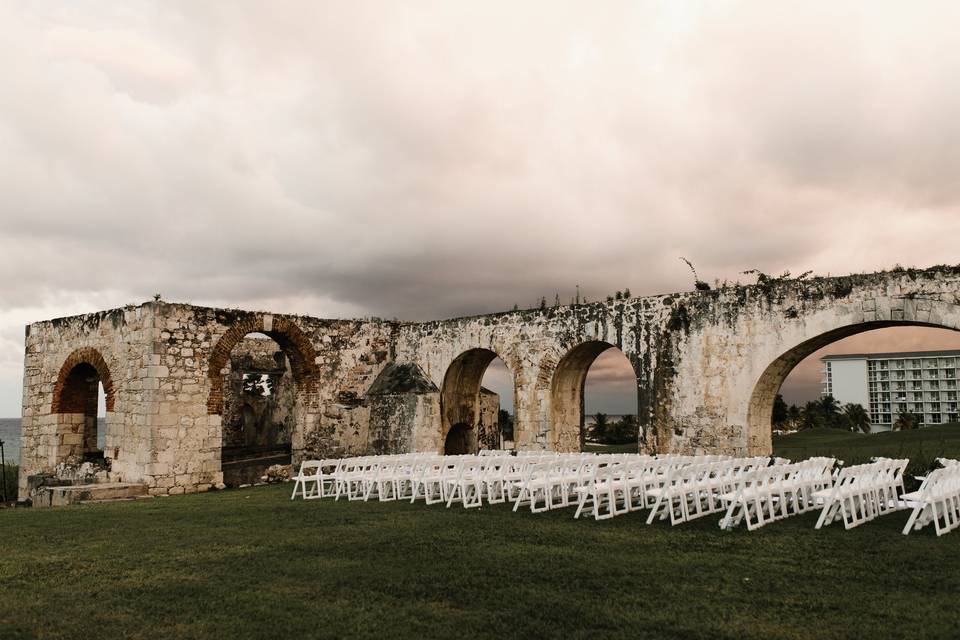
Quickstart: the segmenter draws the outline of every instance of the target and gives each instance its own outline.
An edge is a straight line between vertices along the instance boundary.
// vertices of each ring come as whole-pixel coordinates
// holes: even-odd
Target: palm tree
[[[616,437],[617,442],[622,444],[637,443],[639,436],[638,422],[636,416],[629,414],[623,416],[621,420],[614,424]]]
[[[789,415],[788,406],[780,393],[776,394],[773,406],[772,421],[773,426],[777,428],[781,427],[788,421]]]
[[[893,430],[910,430],[919,428],[920,424],[920,416],[910,412],[900,412],[893,426]]]
[[[844,406],[843,411],[844,416],[848,423],[851,431],[858,431],[866,433],[870,432],[871,428],[871,422],[869,414],[861,404],[857,403],[849,403]]]
[[[831,418],[840,413],[840,404],[833,396],[828,394],[821,397],[818,404],[822,414],[829,422]]]
[[[799,423],[802,416],[802,409],[798,406],[794,404],[791,404],[788,409],[788,421],[792,428],[796,429],[799,428]]]

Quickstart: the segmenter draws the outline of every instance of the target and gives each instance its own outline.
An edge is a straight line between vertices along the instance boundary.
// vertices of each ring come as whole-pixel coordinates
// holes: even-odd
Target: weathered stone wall
[[[500,396],[489,389],[481,387],[479,402],[479,417],[475,429],[478,449],[496,450],[501,448],[499,421]]]
[[[158,322],[155,349],[162,352],[167,369],[164,383],[170,390],[158,404],[163,428],[168,430],[157,447],[159,466],[153,467],[154,492],[179,492],[178,487],[205,489],[222,481],[219,471],[224,399],[223,378],[229,371],[230,355],[248,333],[262,333],[275,340],[288,358],[294,383],[294,431],[290,436],[295,464],[304,456],[319,457],[365,452],[368,411],[360,399],[387,360],[392,330],[390,323],[324,320],[305,317],[196,307],[163,303],[157,306]],[[179,429],[174,438],[172,427]]]
[[[66,379],[76,365],[88,364],[100,372],[107,400],[104,453],[114,478],[139,482],[144,476],[154,446],[149,425],[153,401],[158,385],[156,376],[159,360],[148,348],[153,319],[151,305],[144,305],[37,323],[26,327],[20,470],[20,495],[26,497],[28,476],[53,473],[59,463],[78,461],[83,452],[83,428],[88,412],[77,412],[65,405],[66,413],[55,410]]]
[[[221,483],[220,457],[231,354],[250,332],[264,333],[277,342],[287,359],[292,386],[294,427],[291,437],[294,460],[381,451],[442,451],[446,431],[457,422],[476,425],[478,437],[492,441],[487,424],[497,423],[493,400],[479,391],[483,370],[498,355],[514,376],[514,440],[518,449],[578,450],[580,443],[581,392],[587,368],[604,348],[618,347],[636,371],[641,450],[695,452],[769,452],[772,399],[789,370],[805,356],[837,339],[873,328],[910,324],[960,329],[960,267],[933,268],[841,277],[794,280],[763,277],[754,285],[420,323],[336,320],[157,303],[29,325],[26,338],[21,488],[29,475],[49,471],[69,456],[82,453],[86,412],[63,394],[63,378],[80,362],[109,386],[106,454],[112,478],[145,483],[154,494],[204,490]],[[412,387],[374,383],[388,365],[411,374]]]
[[[719,291],[686,296],[683,330],[675,333],[671,351],[672,363],[668,399],[657,408],[662,415],[659,446],[673,450],[710,450],[766,452],[771,448],[770,422],[774,397],[790,370],[809,354],[837,340],[861,332],[889,326],[918,325],[960,329],[960,268],[937,267],[925,270],[912,270],[804,280],[768,280],[752,287],[732,287]]]

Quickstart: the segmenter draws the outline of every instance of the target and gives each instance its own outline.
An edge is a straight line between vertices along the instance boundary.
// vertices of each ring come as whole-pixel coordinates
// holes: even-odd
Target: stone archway
[[[498,397],[488,390],[482,388],[483,377],[489,365],[500,356],[492,350],[483,348],[474,348],[463,352],[454,359],[447,368],[440,391],[441,415],[441,442],[445,442],[452,429],[458,425],[465,425],[473,435],[474,449],[476,449],[478,427],[481,417],[482,395],[493,397],[493,402],[498,402]],[[511,372],[515,389],[517,377]],[[496,425],[487,425],[492,429],[496,429]]]
[[[753,387],[747,411],[747,450],[750,455],[769,453],[772,449],[772,436],[771,425],[774,401],[789,373],[803,360],[818,350],[844,338],[881,328],[912,326],[958,330],[958,328],[934,323],[906,320],[902,321],[870,321],[841,326],[827,331],[799,343],[788,349],[776,358],[765,368]]]
[[[585,383],[590,367],[599,356],[610,349],[617,349],[614,345],[604,341],[594,340],[579,344],[568,350],[558,362],[553,372],[550,390],[551,406],[551,432],[555,450],[560,451],[581,451],[584,446],[584,393]]]
[[[244,317],[233,323],[214,345],[208,363],[207,376],[209,383],[207,414],[222,416],[219,426],[221,446],[218,457],[224,484],[231,486],[252,482],[259,478],[263,470],[274,464],[288,465],[295,461],[296,452],[302,450],[305,433],[309,428],[309,414],[316,411],[317,385],[316,352],[308,337],[296,324],[287,318],[259,314]],[[224,435],[230,433],[236,436],[236,430],[230,431],[223,423],[225,404],[225,371],[230,363],[233,351],[251,333],[268,336],[286,359],[292,381],[292,426],[289,432],[286,425],[263,425],[262,415],[251,406],[244,416],[243,406],[230,405],[239,413],[237,417],[242,426],[242,442],[224,442]],[[272,437],[281,427],[285,435],[283,443]],[[280,369],[284,357],[276,356],[274,364]],[[237,390],[231,386],[228,392],[233,393]],[[231,395],[234,404],[239,399]],[[265,410],[262,401],[258,409]]]
[[[234,323],[226,333],[218,340],[211,353],[207,374],[210,387],[207,405],[208,414],[221,414],[223,409],[223,383],[222,370],[226,367],[233,349],[249,333],[262,333],[275,341],[289,360],[299,398],[309,405],[316,393],[316,353],[309,339],[296,324],[281,317],[250,316]]]

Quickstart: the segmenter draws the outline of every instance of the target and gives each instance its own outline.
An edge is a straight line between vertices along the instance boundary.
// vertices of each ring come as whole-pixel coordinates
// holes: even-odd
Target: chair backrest
[[[303,476],[310,475],[318,475],[321,471],[323,461],[317,460],[305,460],[301,462],[299,475]]]

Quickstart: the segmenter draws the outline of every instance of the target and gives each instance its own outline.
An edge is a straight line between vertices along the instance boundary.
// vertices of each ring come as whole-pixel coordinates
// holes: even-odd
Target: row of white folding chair
[[[509,489],[509,481],[519,476],[521,468],[537,463],[541,456],[556,456],[537,452],[517,458],[507,455],[492,455],[432,456],[422,459],[413,473],[410,495],[411,502],[423,498],[428,505],[446,501],[449,507],[454,501],[463,502],[465,507],[478,506],[485,495],[490,502],[503,502],[506,498],[505,494]]]
[[[341,463],[341,459],[326,459],[324,460],[306,460],[301,463],[298,473],[294,478],[294,486],[291,499],[295,499],[299,490],[303,499],[313,499],[333,496],[335,489],[335,474]]]
[[[343,464],[352,459],[326,459],[324,460],[306,460],[302,462],[298,473],[294,478],[294,488],[291,499],[295,498],[299,491],[303,499],[311,499],[334,496],[338,475]]]
[[[428,505],[443,502],[450,506],[455,502],[461,502],[464,507],[475,507],[481,505],[483,496],[487,493],[488,472],[492,469],[499,469],[503,464],[507,457],[493,456],[465,456],[442,456],[425,460],[416,472],[412,482],[410,498],[412,502],[422,497]]]
[[[631,482],[643,477],[650,460],[609,460],[604,464],[595,466],[576,490],[578,497],[577,509],[573,517],[578,518],[589,510],[596,520],[607,519],[630,511],[633,506]],[[660,464],[667,464],[661,460]]]
[[[555,461],[552,466],[529,470],[526,480],[516,484],[520,489],[515,500],[514,511],[521,505],[529,504],[531,511],[535,512],[570,506],[577,496],[578,509],[574,517],[579,517],[585,507],[592,507],[595,517],[600,514],[604,506],[610,506],[611,502],[604,497],[614,493],[617,497],[614,503],[625,502],[629,505],[629,487],[626,482],[644,463],[655,459],[641,454],[617,454],[579,455],[573,454]],[[620,508],[613,504],[611,510],[619,512]]]
[[[493,504],[507,501],[516,502],[521,496],[524,504],[528,503],[529,493],[523,490],[525,479],[529,476],[531,468],[536,465],[545,464],[562,465],[566,470],[572,467],[577,468],[587,463],[593,463],[604,456],[591,453],[575,453],[529,452],[525,455],[519,455],[513,459],[501,459],[495,468],[488,468],[486,475],[485,494],[489,503]]]
[[[574,517],[579,517],[588,508],[593,514],[595,519],[603,519],[631,511],[652,506],[657,498],[657,494],[675,470],[690,466],[691,461],[700,459],[714,461],[717,457],[704,457],[667,455],[658,457],[639,456],[623,461],[619,464],[612,464],[598,468],[594,477],[578,489],[579,493],[578,510]]]
[[[850,529],[891,511],[902,508],[901,496],[904,492],[903,473],[910,460],[880,458],[871,463],[844,467],[836,477],[833,486],[816,492],[813,498],[818,502],[823,502],[823,508],[815,526],[818,530],[824,525],[839,519],[843,520],[845,529]]]
[[[380,494],[379,490],[383,488],[385,492],[392,489],[381,482],[381,478],[387,476],[391,471],[396,463],[414,458],[414,454],[398,454],[394,455],[367,456],[343,459],[335,475],[336,489],[334,495],[335,500],[344,495],[348,500],[368,500],[374,489],[378,490],[378,498]]]
[[[629,458],[597,465],[592,475],[584,479],[576,490],[579,495],[578,506],[575,517],[579,517],[586,511],[592,513],[595,519],[605,519],[630,511],[653,506],[663,486],[674,471],[687,467],[696,462],[711,464],[726,458],[725,456],[692,456],[670,455],[655,456],[635,455]]]
[[[468,505],[475,503],[473,495],[486,496],[493,503],[516,499],[519,490],[517,481],[529,465],[550,461],[566,465],[564,474],[570,481],[566,490],[556,494],[565,497],[559,502],[563,506],[569,503],[570,493],[583,483],[581,468],[584,461],[601,461],[650,459],[638,454],[613,454],[534,452],[522,452],[523,455],[512,456],[507,453],[488,452],[481,456],[443,456],[417,453],[359,457],[320,461],[307,461],[299,474],[300,482],[295,482],[295,490],[311,497],[344,496],[351,500],[368,500],[374,496],[383,501],[401,498],[415,500],[422,496],[430,503],[446,500],[449,492],[455,501],[463,492],[463,486],[452,492],[453,484],[461,472],[457,460],[480,460],[479,468],[468,469],[462,481],[475,481],[477,476],[481,477],[480,489],[468,491]],[[666,456],[671,460],[696,459],[688,456]],[[446,466],[442,472],[434,467],[442,463]],[[325,463],[325,470],[318,467],[320,462]]]
[[[722,495],[721,499],[727,506],[725,514],[719,524],[721,528],[730,529],[745,521],[748,530],[753,530],[774,521],[804,512],[814,506],[814,494],[832,481],[831,472],[834,460],[830,458],[813,458],[802,462],[774,465],[758,468],[746,474],[736,490]]]
[[[380,501],[390,501],[409,497],[412,486],[413,478],[419,463],[435,459],[437,455],[425,454],[387,457],[379,462],[365,485],[364,501],[368,500],[375,494]]]
[[[594,478],[597,468],[603,465],[615,465],[623,463],[600,456],[571,456],[547,462],[541,462],[528,466],[523,469],[519,480],[514,480],[508,492],[514,503],[513,511],[517,511],[520,506],[529,506],[532,513],[570,506],[578,489]]]
[[[913,505],[913,510],[902,533],[906,536],[912,530],[918,530],[933,522],[937,537],[960,527],[960,463],[952,464],[948,462],[943,468],[932,471],[924,480],[919,490],[902,496],[905,503]]]
[[[748,475],[757,469],[769,466],[769,458],[765,457],[756,458],[733,459],[671,467],[667,478],[661,487],[648,489],[647,495],[656,499],[647,520],[647,524],[652,524],[660,512],[660,520],[670,516],[671,526],[723,510],[725,506],[721,497],[737,490]]]

